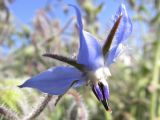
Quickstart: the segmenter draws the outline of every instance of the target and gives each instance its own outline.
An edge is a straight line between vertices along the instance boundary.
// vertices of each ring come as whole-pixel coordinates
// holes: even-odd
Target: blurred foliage
[[[51,101],[48,106],[36,120],[49,120],[53,119],[58,120],[67,120],[65,119],[74,120],[83,120],[87,119],[92,120],[149,120],[160,120],[160,4],[159,0],[144,0],[140,1],[132,0],[128,0],[127,7],[131,17],[132,17],[134,29],[132,35],[129,39],[129,51],[124,54],[117,63],[111,66],[111,70],[112,76],[109,81],[111,96],[110,103],[112,107],[113,113],[107,113],[102,106],[96,99],[88,87],[80,88],[76,91],[80,92],[81,96],[72,92],[67,94],[61,99],[59,104],[54,109],[54,100]],[[2,0],[0,2],[0,68],[1,72],[0,81],[0,104],[10,108],[21,116],[28,114],[37,101],[39,100],[42,93],[32,89],[20,89],[16,86],[18,85],[28,78],[52,66],[63,64],[60,62],[51,60],[42,57],[41,55],[46,52],[50,52],[65,55],[71,57],[75,56],[78,46],[78,35],[76,31],[76,27],[73,16],[64,25],[58,20],[49,15],[54,13],[54,5],[49,3],[43,8],[40,8],[34,17],[31,26],[21,23],[17,25],[16,16],[13,16],[7,6],[8,5]],[[102,2],[101,4],[97,5],[91,0],[76,0],[85,13],[84,22],[85,20],[85,28],[97,36],[97,37],[105,39],[107,35],[104,33],[99,37],[97,33],[102,29],[99,25],[98,15],[107,1]],[[64,15],[69,18],[67,15],[67,10],[64,6]],[[12,0],[8,0],[7,3],[10,4],[17,1]],[[68,27],[72,26],[72,30],[68,32]],[[0,119],[5,120],[3,116],[0,115]],[[62,1],[57,1],[58,3]]]

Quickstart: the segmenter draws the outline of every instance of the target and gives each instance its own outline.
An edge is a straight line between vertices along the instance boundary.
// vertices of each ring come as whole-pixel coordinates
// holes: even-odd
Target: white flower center
[[[88,77],[88,78],[91,82],[95,83],[99,81],[102,81],[103,83],[103,79],[104,80],[109,76],[111,76],[111,74],[108,68],[106,67],[102,67],[94,71],[90,71],[87,73]]]

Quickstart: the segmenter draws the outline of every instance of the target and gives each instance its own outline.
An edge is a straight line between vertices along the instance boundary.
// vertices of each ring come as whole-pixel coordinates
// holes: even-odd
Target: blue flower
[[[43,92],[54,95],[62,95],[66,93],[71,87],[77,87],[83,85],[89,85],[97,98],[104,106],[107,111],[111,111],[108,101],[110,96],[109,95],[109,89],[108,84],[106,80],[108,76],[110,76],[109,66],[116,61],[117,57],[119,56],[121,52],[125,42],[130,34],[131,34],[132,28],[132,24],[130,18],[128,17],[126,9],[124,4],[121,4],[114,18],[113,25],[113,26],[108,36],[103,45],[104,46],[101,46],[98,40],[91,34],[83,29],[83,26],[81,18],[81,14],[79,10],[76,6],[72,5],[68,5],[75,9],[77,17],[77,21],[79,36],[80,43],[79,52],[77,58],[77,60],[72,59],[62,56],[54,54],[44,54],[44,56],[50,57],[67,63],[71,65],[71,67],[57,66],[59,67],[53,67],[31,78],[21,85],[18,87],[28,87],[35,88]]]

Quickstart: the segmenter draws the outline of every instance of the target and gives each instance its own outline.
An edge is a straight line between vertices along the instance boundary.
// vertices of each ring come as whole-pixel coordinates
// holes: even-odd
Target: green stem
[[[152,82],[153,85],[157,86],[159,83],[159,72],[160,64],[159,66],[160,54],[160,40],[158,40],[158,44],[155,56],[155,63],[153,71]],[[156,107],[157,109],[157,103],[156,105],[158,98],[158,90],[156,89],[157,90],[153,92],[151,96],[151,102],[150,106],[151,104],[150,109],[150,117],[151,119],[149,120],[155,120],[156,116],[156,110],[157,112]]]
[[[105,116],[106,120],[112,120],[113,118],[112,117],[112,113],[108,112],[105,112]]]

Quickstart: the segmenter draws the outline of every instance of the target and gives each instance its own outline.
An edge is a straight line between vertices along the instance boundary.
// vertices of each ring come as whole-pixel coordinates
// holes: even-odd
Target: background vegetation
[[[89,88],[85,87],[80,88],[76,91],[70,91],[64,96],[60,100],[56,107],[54,106],[57,97],[53,96],[46,108],[38,117],[33,119],[42,120],[87,120],[85,119],[94,120],[160,120],[160,0],[143,0],[139,1],[133,0],[126,1],[127,9],[132,19],[134,28],[132,35],[129,39],[127,51],[119,60],[117,63],[111,66],[111,70],[112,76],[109,81],[111,96],[110,102],[113,112],[108,114],[97,100]],[[43,8],[39,8],[37,13],[33,18],[30,25],[26,24],[20,23],[8,8],[8,4],[12,5],[17,0],[1,0],[0,3],[0,79],[0,113],[3,113],[2,108],[9,109],[9,112],[18,114],[5,117],[4,115],[0,114],[0,120],[15,119],[27,117],[31,112],[42,100],[46,95],[33,89],[21,89],[16,86],[22,83],[28,78],[52,66],[58,65],[62,65],[63,63],[47,58],[42,57],[42,54],[46,52],[53,52],[71,57],[75,56],[78,49],[78,36],[76,30],[74,15],[68,16],[69,8],[62,4],[62,10],[68,21],[62,24],[58,18],[54,18],[50,15],[58,12],[53,10],[55,5],[65,2],[56,0],[56,4],[50,4],[53,2],[48,2]],[[106,38],[106,34],[111,26],[108,27],[109,23],[106,19],[106,23],[101,24],[98,16],[107,3],[107,0],[96,6],[92,0],[77,0],[77,2],[83,11],[85,27],[85,29],[91,32],[99,38],[103,40]],[[52,96],[46,96],[50,98]]]

